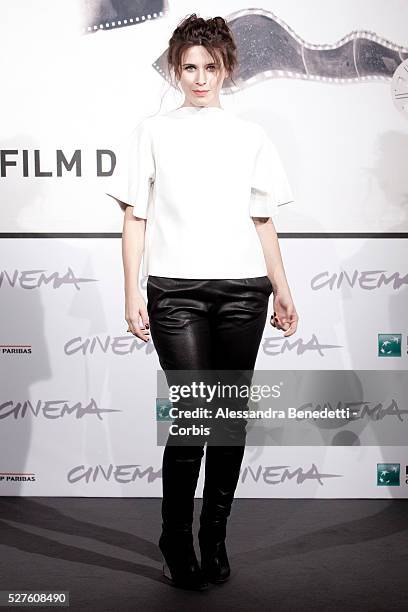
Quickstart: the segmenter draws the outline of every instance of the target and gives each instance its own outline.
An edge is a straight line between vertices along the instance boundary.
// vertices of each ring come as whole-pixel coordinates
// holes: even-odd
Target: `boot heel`
[[[169,580],[173,581],[170,570],[165,559],[163,555],[162,566],[162,572],[165,577]]]
[[[222,583],[228,580],[230,576],[230,567],[225,543],[226,531],[225,529],[226,525],[218,523],[219,524],[207,525],[205,527],[201,524],[199,535],[199,539],[201,555],[201,568],[208,581],[214,583]]]
[[[172,546],[178,545],[177,554],[164,543],[163,537],[161,537],[159,546],[162,554],[162,572],[164,577],[169,581],[172,586],[196,590],[203,590],[208,588],[208,583],[202,573],[197,560],[192,543],[188,542],[187,545],[180,540],[172,544]],[[172,572],[169,567],[172,567]]]

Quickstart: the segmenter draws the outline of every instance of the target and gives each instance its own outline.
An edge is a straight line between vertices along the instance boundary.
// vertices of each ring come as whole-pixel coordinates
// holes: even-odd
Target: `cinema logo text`
[[[102,336],[85,337],[79,336],[71,338],[64,344],[63,348],[65,355],[69,356],[79,354],[85,355],[104,354],[110,353],[117,355],[130,355],[136,350],[138,351],[143,350],[146,354],[150,354],[155,351],[153,343],[147,343],[133,336],[127,334],[119,336]]]
[[[55,271],[49,272],[45,269],[41,269],[21,270],[15,269],[10,273],[5,270],[0,270],[0,289],[4,285],[12,288],[25,289],[31,290],[46,285],[50,285],[53,289],[57,289],[63,286],[72,285],[79,291],[81,288],[81,284],[93,282],[97,282],[99,279],[80,277],[76,276],[72,269],[68,267],[66,272],[62,273]]]
[[[265,354],[271,356],[276,356],[296,350],[296,355],[302,355],[308,352],[316,352],[324,358],[326,349],[334,349],[343,348],[343,345],[337,344],[331,344],[321,343],[314,333],[311,338],[307,340],[299,337],[294,340],[280,336],[265,338],[262,345],[262,349]]]
[[[67,473],[67,481],[72,484],[82,481],[89,483],[104,481],[122,484],[129,484],[141,479],[145,479],[150,483],[163,476],[161,468],[157,470],[151,465],[143,468],[140,464],[131,464],[117,465],[109,464],[105,467],[101,465],[87,466],[82,464],[74,467]],[[252,466],[242,467],[240,471],[240,479],[242,483],[251,480],[257,483],[261,482],[268,485],[278,485],[292,480],[299,485],[307,481],[317,482],[323,487],[325,479],[340,478],[344,475],[320,472],[314,462],[306,469],[300,466],[294,467],[287,465],[275,465],[269,466],[259,465],[255,468]]]
[[[0,402],[0,420],[10,418],[14,420],[21,419],[29,419],[42,417],[49,420],[61,419],[67,416],[79,419],[91,416],[96,417],[101,421],[103,421],[102,415],[105,413],[122,412],[120,409],[100,408],[92,397],[90,402],[86,404],[79,402],[70,403],[68,400],[39,400],[35,403],[29,400],[18,402],[14,402],[10,400]]]
[[[311,290],[316,291],[327,288],[331,290],[341,289],[345,286],[349,288],[356,288],[366,290],[371,290],[390,285],[393,289],[398,290],[402,287],[408,285],[408,273],[402,274],[398,272],[388,272],[385,270],[354,270],[351,274],[343,270],[340,272],[333,272],[326,271],[316,274],[311,280]]]

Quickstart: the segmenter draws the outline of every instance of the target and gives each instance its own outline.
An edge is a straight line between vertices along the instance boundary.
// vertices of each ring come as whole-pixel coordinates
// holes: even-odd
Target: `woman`
[[[261,126],[233,115],[221,108],[219,96],[225,76],[231,77],[237,62],[235,45],[232,34],[223,18],[203,19],[193,14],[179,24],[169,42],[168,65],[186,96],[182,106],[161,116],[144,119],[134,132],[129,161],[129,190],[127,198],[117,198],[125,213],[122,244],[125,279],[126,317],[130,332],[145,342],[149,341],[149,327],[160,362],[170,384],[177,379],[177,370],[192,370],[211,373],[253,371],[267,315],[269,297],[273,290],[274,313],[270,323],[287,336],[295,334],[298,319],[284,271],[276,233],[271,217],[278,205],[293,199],[278,153]],[[227,519],[230,513],[245,448],[246,420],[223,419],[212,428],[210,436],[175,440],[169,435],[163,454],[162,533],[158,543],[164,557],[163,572],[175,586],[202,590],[211,582],[222,582],[229,578],[230,569],[225,543]],[[206,441],[205,478],[199,536],[201,567],[198,563],[193,543],[192,527],[195,491]],[[143,273],[147,276],[147,307],[138,286],[139,268],[143,254]]]

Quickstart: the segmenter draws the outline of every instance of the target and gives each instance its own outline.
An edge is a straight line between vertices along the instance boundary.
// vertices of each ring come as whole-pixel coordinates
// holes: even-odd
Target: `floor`
[[[161,523],[160,510],[161,500],[156,498],[84,498],[0,497],[0,578],[2,591],[41,590],[68,591],[71,611],[134,611],[144,606],[149,611],[218,610],[313,611],[387,611],[408,609],[408,500],[235,499],[228,527],[227,547],[232,571],[230,580],[222,585],[211,585],[205,592],[191,592],[171,587],[161,573],[161,554],[157,546]],[[196,498],[194,532],[196,538],[201,500]]]

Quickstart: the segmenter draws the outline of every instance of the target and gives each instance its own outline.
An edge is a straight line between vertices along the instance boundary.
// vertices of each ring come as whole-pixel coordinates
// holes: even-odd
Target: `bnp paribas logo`
[[[378,356],[383,357],[401,357],[401,343],[402,335],[397,333],[395,334],[378,334]]]
[[[172,420],[172,417],[168,414],[172,407],[172,403],[166,398],[156,398],[156,421],[163,421]]]
[[[400,486],[400,463],[377,463],[377,486]]]

